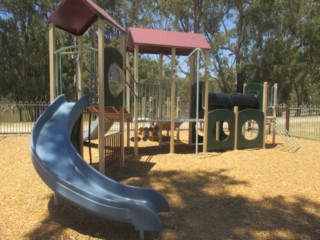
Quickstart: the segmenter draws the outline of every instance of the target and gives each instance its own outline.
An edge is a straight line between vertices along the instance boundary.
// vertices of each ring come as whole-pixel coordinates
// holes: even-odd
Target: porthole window
[[[122,70],[117,63],[112,63],[109,68],[108,73],[108,81],[109,89],[113,97],[117,97],[123,90],[124,86],[124,75]]]

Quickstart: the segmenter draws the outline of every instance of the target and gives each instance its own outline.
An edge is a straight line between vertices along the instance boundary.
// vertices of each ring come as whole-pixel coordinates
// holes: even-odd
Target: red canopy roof
[[[134,49],[134,45],[139,45],[139,53],[146,53],[157,54],[162,53],[167,55],[171,55],[171,49],[176,47],[176,55],[186,55],[190,54],[193,50],[197,48],[206,49],[211,49],[210,45],[205,39],[202,34],[189,33],[185,32],[178,32],[161,30],[157,30],[138,28],[129,28],[129,38],[127,44],[127,50],[132,52]]]
[[[83,35],[87,30],[99,17],[103,19],[108,22],[108,23],[122,32],[126,31],[104,10],[90,0],[62,0],[61,2],[48,19],[48,23],[53,23],[59,28],[65,31],[74,35]]]

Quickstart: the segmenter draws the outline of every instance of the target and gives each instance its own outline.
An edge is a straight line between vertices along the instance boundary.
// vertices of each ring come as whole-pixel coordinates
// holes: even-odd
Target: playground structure
[[[102,9],[90,0],[63,0],[49,19],[50,93],[51,105],[38,120],[32,133],[32,156],[34,165],[40,176],[55,193],[56,203],[60,196],[90,211],[108,218],[132,223],[141,234],[143,240],[143,231],[159,231],[161,227],[157,211],[169,211],[168,204],[161,194],[150,189],[144,189],[125,186],[108,179],[83,162],[81,157],[83,140],[98,138],[99,156],[99,171],[103,174],[106,168],[105,153],[105,144],[112,142],[105,138],[106,131],[117,120],[120,124],[120,134],[116,134],[118,147],[113,145],[112,148],[121,149],[121,166],[124,167],[124,123],[132,120],[131,115],[124,107],[125,99],[127,109],[131,109],[130,95],[133,94],[134,146],[134,155],[138,157],[138,136],[139,122],[156,124],[143,130],[143,140],[158,138],[161,145],[163,130],[170,130],[170,153],[174,153],[174,139],[175,131],[182,122],[190,122],[189,139],[195,139],[196,153],[199,142],[198,131],[199,122],[203,123],[203,152],[219,150],[258,147],[265,147],[264,137],[266,118],[266,90],[263,90],[263,96],[259,98],[259,90],[252,92],[250,86],[246,87],[247,95],[230,95],[209,93],[209,56],[210,46],[201,34],[195,34],[135,28],[130,28],[128,36],[123,28]],[[148,119],[143,119],[138,115],[139,97],[139,53],[160,54],[158,99],[150,98],[150,114]],[[190,99],[190,109],[192,113],[188,118],[180,119],[176,111],[176,69],[180,66],[176,62],[176,56],[188,56],[195,65],[191,68],[189,87],[193,86],[194,95]],[[167,117],[163,116],[162,80],[163,76],[163,55],[171,55],[170,84],[170,97],[168,102]],[[64,53],[76,57],[76,66],[75,77],[66,84],[71,97],[58,96],[64,92],[62,61]],[[55,31],[56,27],[77,37],[77,46],[56,50],[55,39]],[[120,51],[104,45],[105,21],[120,31]],[[84,46],[82,36],[96,20],[98,24],[98,50]],[[98,116],[87,132],[83,133],[81,115],[85,108]],[[257,137],[248,140],[241,134],[249,121],[255,121],[259,128]],[[204,81],[200,82],[200,53],[204,56],[204,72],[202,77]],[[89,59],[86,78],[83,71],[85,58]],[[130,53],[133,53],[133,75],[130,69]],[[228,124],[228,135],[224,130],[224,124]],[[67,98],[76,102],[67,104]],[[135,86],[130,87],[131,77]],[[74,133],[72,146],[70,138]],[[43,152],[51,152],[47,157]],[[90,57],[84,57],[87,51]],[[156,111],[155,103],[160,107]],[[49,141],[53,147],[47,147]],[[258,97],[251,97],[254,92]],[[83,96],[88,92],[91,96]],[[74,181],[70,180],[70,175]]]
[[[156,138],[149,138],[159,140],[159,145],[162,146],[162,130],[170,131],[170,153],[174,153],[174,138],[176,129],[179,137],[179,126],[184,122],[189,122],[189,144],[194,143],[198,152],[199,139],[194,132],[199,132],[199,123],[203,124],[203,138],[199,140],[203,145],[203,152],[218,150],[265,147],[264,134],[266,122],[267,100],[267,86],[265,90],[261,88],[254,92],[250,91],[251,86],[259,86],[259,84],[252,84],[246,88],[249,92],[245,94],[235,94],[231,95],[220,93],[209,93],[208,86],[209,45],[201,34],[195,34],[136,28],[130,28],[126,45],[125,43],[125,34],[121,35],[121,53],[111,47],[104,50],[104,56],[109,56],[104,59],[104,104],[96,98],[97,94],[96,79],[87,88],[91,95],[89,110],[103,116],[110,121],[110,112],[106,109],[119,107],[117,120],[121,123],[120,133],[124,133],[124,121],[131,121],[131,115],[125,110],[124,106],[133,114],[134,128],[134,136],[130,137],[128,125],[127,128],[127,147],[130,143],[130,140],[134,142],[134,155],[138,156],[139,129],[142,123],[159,128]],[[176,56],[186,56],[190,64],[195,63],[190,69],[189,83],[190,87],[189,95],[193,97],[189,100],[190,116],[179,117],[179,97],[176,90],[177,69],[181,63],[176,62]],[[139,80],[139,54],[159,54],[159,77],[149,84],[150,88],[141,93],[141,87],[147,80]],[[105,166],[104,159],[100,156],[100,152],[103,152],[105,147],[100,139],[104,134],[111,124],[102,124],[105,130],[100,134],[96,134],[102,129],[98,119],[93,126],[93,130],[89,136],[86,132],[84,139],[98,137],[99,139],[99,170],[103,173]],[[108,72],[115,58],[119,67],[118,76],[122,75],[121,68],[125,69],[125,78],[128,85],[125,89],[123,81],[109,81]],[[243,135],[245,127],[248,122],[258,125],[258,133],[256,137],[248,139]],[[171,68],[169,73],[171,79],[164,81],[164,70],[163,61],[164,55],[171,55]],[[250,98],[249,94],[258,96],[259,109],[255,106],[247,106],[254,97]],[[200,79],[200,70],[199,61],[200,55],[204,56],[204,70]],[[120,143],[121,147],[122,167],[124,164],[124,139],[122,134]],[[225,134],[223,126],[227,124],[229,126],[230,136]],[[130,59],[130,53],[133,53],[133,73],[131,72]],[[239,113],[230,113],[234,106],[238,107]],[[218,107],[211,107],[217,104],[226,104],[225,109]],[[168,88],[171,92],[164,97],[164,88]],[[77,76],[81,74],[81,67],[77,64]],[[114,90],[116,94],[111,91],[114,86],[119,89]],[[220,96],[216,100],[210,96]],[[196,87],[195,96],[191,93]],[[222,99],[228,102],[218,102]],[[225,115],[232,119],[226,119]],[[162,109],[165,104],[166,110]],[[149,139],[144,136],[143,140]],[[133,99],[133,107],[131,104]]]
[[[220,133],[214,137],[211,130],[212,126],[219,124],[224,119],[216,119],[217,115],[224,115],[221,109],[214,109],[215,113],[209,113],[209,102],[208,78],[209,54],[210,46],[201,34],[197,34],[135,28],[130,28],[127,36],[124,30],[100,8],[90,1],[84,1],[84,5],[95,9],[97,16],[110,20],[110,24],[120,29],[120,52],[112,48],[104,49],[103,39],[99,39],[98,50],[83,46],[81,36],[85,31],[82,25],[76,26],[69,25],[56,18],[55,25],[50,24],[50,39],[54,38],[53,34],[54,25],[77,36],[78,45],[74,47],[75,51],[71,53],[77,55],[76,71],[75,78],[77,99],[87,92],[91,94],[89,110],[98,114],[98,119],[106,119],[111,122],[116,120],[120,122],[120,132],[124,133],[124,121],[131,121],[131,116],[124,108],[124,102],[127,109],[133,114],[134,126],[134,155],[138,157],[138,136],[139,122],[155,123],[159,130],[159,145],[162,146],[162,130],[170,131],[170,153],[174,153],[174,140],[175,130],[178,130],[177,135],[179,135],[179,126],[184,122],[189,122],[189,145],[193,142],[198,146],[198,137],[194,137],[194,131],[198,131],[199,122],[203,123],[203,152],[236,148],[238,147],[238,138],[243,138],[236,129],[232,128],[236,124],[230,124],[232,130],[230,139]],[[176,61],[176,56],[187,56],[190,64],[190,72],[189,85],[194,84],[198,90],[189,102],[190,110],[195,106],[204,110],[200,118],[198,115],[201,109],[195,110],[187,117],[180,118],[178,111],[179,105],[179,99],[176,95],[176,73],[179,66]],[[139,54],[159,54],[160,61],[159,66],[159,78],[155,81],[152,91],[149,90],[149,97],[143,97],[143,93],[138,91],[143,82],[139,79]],[[51,102],[60,92],[63,84],[61,70],[61,58],[62,50],[55,51],[55,47],[51,39],[50,42]],[[89,136],[86,132],[84,139],[99,138],[99,168],[100,172],[105,172],[104,149],[104,134],[111,124],[107,124],[103,121],[96,121]],[[259,118],[258,125],[260,130],[258,136],[259,144],[249,140],[243,139],[239,144],[239,148],[254,147],[264,147],[264,138],[262,133],[266,122],[266,103],[260,109],[264,115]],[[167,98],[163,98],[164,77],[163,56],[171,55],[170,79],[166,87],[171,91]],[[124,88],[123,80],[116,81],[109,79],[109,68],[114,67],[112,61],[116,60],[118,69],[110,71],[116,73],[118,80],[122,78],[124,68],[126,83],[133,82],[134,87],[128,86]],[[90,69],[89,73],[91,80],[85,80],[83,74],[84,50],[91,54]],[[204,57],[204,70],[202,78],[203,84],[199,78],[199,60],[201,53]],[[254,110],[244,112],[240,111],[235,120],[242,123],[243,117],[246,121],[246,115],[254,114]],[[120,165],[124,166],[124,139],[122,134],[120,143],[122,160]],[[200,84],[205,86],[203,95],[202,106],[198,104],[200,100]],[[72,5],[72,1],[65,1],[63,9],[67,9]],[[131,72],[130,59],[130,53],[133,53],[133,73]],[[129,129],[127,125],[127,147],[130,143]],[[146,106],[149,102],[149,114],[146,119]],[[113,120],[111,116],[115,109],[118,115]],[[234,96],[243,102],[242,95]],[[228,141],[232,142],[235,134],[235,143],[231,146]],[[133,95],[133,111],[131,107],[131,95]],[[162,105],[166,105],[166,117],[163,110]],[[98,68],[96,68],[94,62],[98,59]],[[139,116],[139,104],[142,112]],[[101,22],[99,28],[103,31]],[[100,82],[96,79],[106,79]],[[152,96],[156,91],[158,96]],[[243,141],[248,143],[242,146]],[[213,121],[209,124],[209,118]],[[82,148],[79,146],[80,153]],[[260,122],[263,117],[263,123]],[[221,142],[220,146],[217,141]]]
[[[93,125],[98,125],[99,155],[99,169],[103,174],[105,170],[105,144],[110,142],[104,137],[107,126],[105,119],[111,122],[120,121],[120,132],[123,133],[125,120],[130,121],[130,115],[126,114],[123,104],[123,93],[124,81],[123,72],[124,40],[125,30],[102,9],[90,0],[63,0],[48,19],[49,31],[50,98],[51,104],[36,122],[31,135],[31,153],[34,166],[42,180],[54,191],[56,204],[60,203],[58,198],[63,198],[91,212],[109,219],[132,223],[140,233],[140,239],[144,239],[144,231],[161,231],[161,224],[157,212],[170,210],[166,199],[158,192],[151,189],[127,186],[114,181],[104,176],[82,160],[83,139],[90,139],[92,133],[96,133],[96,128],[87,130],[86,136],[82,136],[82,112],[86,108],[91,112],[98,113],[98,120]],[[77,56],[75,78],[68,82],[69,87],[73,81],[74,86],[69,88],[70,96],[68,100],[81,99],[75,103],[68,102],[65,95],[56,96],[63,92],[63,76],[60,64],[64,50],[75,49],[67,53]],[[104,40],[105,22],[116,28],[121,33],[120,40],[122,53],[112,48],[105,48]],[[76,36],[78,45],[70,48],[56,51],[56,27]],[[98,47],[97,51],[84,47],[82,36],[92,24],[97,21],[98,28]],[[89,69],[91,80],[85,82],[82,74],[84,51],[89,49],[92,54],[97,54],[97,65]],[[120,140],[121,154],[124,160],[124,147],[123,134],[119,134]],[[89,93],[91,97],[84,95],[85,91]],[[97,74],[94,73],[97,66]]]

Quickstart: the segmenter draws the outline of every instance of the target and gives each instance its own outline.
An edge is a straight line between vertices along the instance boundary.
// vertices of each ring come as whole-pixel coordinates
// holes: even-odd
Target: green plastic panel
[[[233,111],[224,109],[220,109],[218,110],[214,110],[208,113],[208,151],[220,151],[224,150],[233,149],[234,148],[235,128],[235,115]],[[221,126],[219,140],[216,139],[216,123],[219,122],[220,120]],[[225,134],[222,128],[224,122],[228,123],[229,129],[229,135]]]
[[[238,149],[253,148],[259,148],[263,147],[263,143],[264,131],[265,127],[264,126],[264,113],[258,110],[250,109],[245,109],[247,110],[240,111],[238,115]],[[242,126],[249,120],[255,120],[258,126],[258,130],[256,138],[250,140],[245,138],[242,132]]]

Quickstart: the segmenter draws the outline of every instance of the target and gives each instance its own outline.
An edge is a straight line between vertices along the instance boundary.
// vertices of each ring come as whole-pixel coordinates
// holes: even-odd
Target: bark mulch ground
[[[320,142],[297,139],[301,147],[295,154],[284,151],[281,139],[277,138],[277,145],[273,146],[269,144],[266,149],[253,149],[210,153],[194,155],[194,147],[181,143],[176,146],[176,154],[168,154],[169,148],[167,143],[160,149],[155,142],[139,142],[140,159],[127,160],[125,168],[120,170],[118,162],[107,169],[107,176],[123,183],[154,188],[165,195],[171,207],[171,212],[159,214],[164,228],[160,233],[146,232],[145,239],[191,240],[198,239],[320,239]],[[64,239],[106,239],[110,240],[137,239],[139,235],[132,225],[103,219],[86,212],[64,201],[61,205],[55,207],[52,192],[41,180],[33,168],[30,156],[29,135],[23,136],[0,136],[0,239]],[[97,149],[93,147],[93,160],[97,161]],[[84,158],[88,159],[88,150],[86,146]]]

